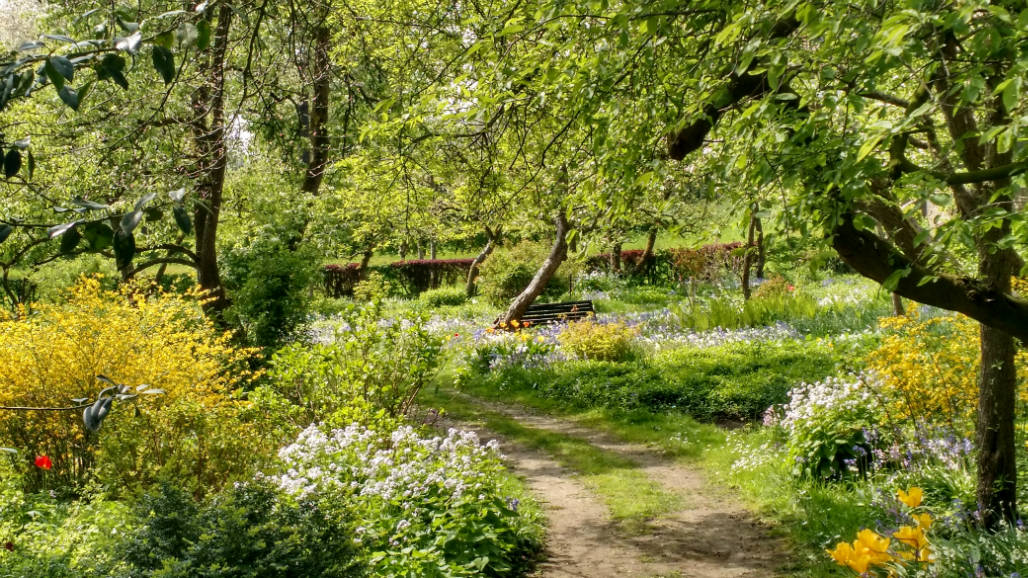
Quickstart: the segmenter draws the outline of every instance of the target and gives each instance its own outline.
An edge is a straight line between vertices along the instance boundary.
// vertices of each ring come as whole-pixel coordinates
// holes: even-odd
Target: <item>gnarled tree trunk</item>
[[[556,225],[555,239],[549,254],[527,287],[516,297],[503,315],[498,319],[502,323],[509,323],[514,320],[519,320],[526,310],[543,291],[559,267],[567,257],[567,245],[566,236],[569,230],[569,225],[564,210],[560,209],[555,219]]]

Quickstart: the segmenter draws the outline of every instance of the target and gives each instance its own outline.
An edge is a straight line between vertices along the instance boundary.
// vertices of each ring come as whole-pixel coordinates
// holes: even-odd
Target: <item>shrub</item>
[[[786,279],[779,275],[775,275],[766,280],[757,287],[753,294],[753,298],[757,299],[776,298],[784,297],[793,292],[796,288]]]
[[[921,320],[914,317],[895,317],[882,320],[882,325],[887,331],[880,346],[868,355],[868,366],[881,374],[895,401],[891,410],[897,417],[914,419],[921,423],[932,422],[947,422],[956,430],[970,431],[977,407],[977,378],[979,362],[979,338],[978,324],[969,318],[957,314]],[[1018,350],[1016,361],[1021,399],[1028,402],[1028,351]]]
[[[498,307],[505,306],[528,285],[549,252],[549,247],[537,242],[524,241],[512,247],[503,247],[494,252],[482,265],[478,289],[481,295],[490,303]],[[563,265],[548,283],[547,291],[550,295],[563,293],[569,286],[568,274]]]
[[[335,425],[367,420],[379,408],[392,417],[401,416],[409,411],[418,392],[434,373],[438,365],[441,340],[427,331],[424,318],[415,315],[393,319],[380,319],[380,304],[376,301],[360,308],[354,308],[342,315],[339,326],[330,342],[313,344],[292,344],[281,349],[271,358],[269,376],[275,389],[307,412],[307,421],[327,421]]]
[[[135,508],[138,527],[123,540],[122,555],[133,568],[129,575],[142,577],[181,578],[200,576],[267,578],[286,576],[350,577],[364,575],[353,539],[353,524],[338,512],[329,512],[304,499],[298,500],[282,495],[276,487],[264,479],[230,487],[204,504],[197,504],[189,493],[168,484],[162,484],[157,492],[146,495]]]
[[[229,334],[219,333],[204,317],[195,298],[155,292],[148,296],[127,286],[118,291],[103,290],[97,279],[85,279],[71,289],[66,303],[39,305],[36,314],[18,319],[0,319],[0,405],[41,407],[72,406],[75,398],[96,398],[99,374],[131,386],[146,384],[165,390],[163,395],[117,402],[99,432],[91,435],[83,429],[81,412],[0,411],[0,439],[20,450],[22,456],[48,455],[53,461],[52,471],[33,468],[25,476],[31,487],[59,483],[82,483],[92,471],[106,482],[119,485],[149,482],[161,473],[179,476],[187,483],[216,487],[240,474],[260,458],[261,430],[242,423],[249,404],[234,397],[232,392],[250,379],[244,365],[253,351],[231,347]]]
[[[304,431],[294,444],[280,451],[285,473],[273,478],[282,489],[299,500],[315,500],[318,508],[331,512],[343,512],[344,518],[361,520],[355,534],[368,558],[373,576],[494,576],[518,574],[525,569],[540,547],[539,522],[518,507],[518,499],[509,492],[495,444],[480,445],[475,434],[451,429],[445,437],[420,437],[409,425],[384,434],[354,424],[346,428],[325,432],[313,426]]]
[[[558,339],[562,347],[577,358],[612,361],[617,361],[627,358],[632,352],[634,339],[638,333],[637,329],[627,326],[624,322],[612,323],[599,323],[590,319],[586,319],[570,323],[560,332]]]
[[[465,303],[467,299],[465,288],[457,286],[446,287],[429,290],[422,293],[419,298],[425,305],[431,308],[437,308],[445,306],[456,306]]]
[[[238,244],[223,254],[222,261],[223,282],[233,303],[226,313],[226,320],[240,327],[249,342],[259,346],[276,347],[291,337],[296,327],[305,320],[309,309],[309,288],[316,278],[318,259],[313,250],[304,244],[294,248],[275,236],[260,236],[247,243]]]
[[[781,408],[781,424],[788,437],[789,456],[793,463],[792,472],[794,476],[816,479],[838,478],[868,470],[874,448],[868,432],[876,429],[883,420],[884,411],[874,390],[882,386],[873,374],[862,374],[844,378],[830,377],[812,384],[801,384],[789,392],[789,402]]]

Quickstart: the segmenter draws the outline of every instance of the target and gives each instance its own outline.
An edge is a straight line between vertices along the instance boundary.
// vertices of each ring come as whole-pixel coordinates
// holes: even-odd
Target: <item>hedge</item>
[[[380,273],[389,281],[395,284],[403,294],[410,296],[417,295],[424,291],[444,285],[459,282],[465,279],[474,259],[427,259],[398,261],[385,265],[368,267],[368,271]],[[326,294],[332,297],[352,296],[355,285],[362,279],[360,264],[355,262],[342,265],[329,265],[324,268],[324,289]]]

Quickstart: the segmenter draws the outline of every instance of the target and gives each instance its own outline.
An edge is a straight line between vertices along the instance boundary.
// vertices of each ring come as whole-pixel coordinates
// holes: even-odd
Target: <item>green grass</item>
[[[525,426],[510,417],[474,404],[466,398],[453,395],[445,389],[434,392],[424,392],[421,401],[424,405],[445,408],[448,414],[460,420],[479,422],[491,431],[527,447],[546,453],[563,466],[577,473],[580,479],[603,500],[611,515],[627,532],[643,532],[646,521],[675,510],[681,505],[681,498],[663,488],[640,471],[638,463],[615,453],[601,449],[580,438]]]

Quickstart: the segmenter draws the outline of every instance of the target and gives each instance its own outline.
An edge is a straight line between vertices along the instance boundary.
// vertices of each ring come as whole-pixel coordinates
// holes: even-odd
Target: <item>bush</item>
[[[794,476],[815,479],[834,479],[867,471],[875,449],[870,431],[876,431],[884,419],[884,411],[875,392],[881,385],[879,380],[870,373],[844,379],[831,377],[813,384],[802,384],[789,392],[789,402],[781,408],[781,424],[788,437],[789,456],[793,463],[792,472]]]
[[[277,347],[290,338],[297,326],[305,320],[309,311],[310,287],[318,275],[318,257],[310,246],[290,247],[285,241],[273,236],[260,236],[246,243],[237,244],[222,255],[223,282],[233,305],[225,313],[227,321],[243,329],[243,334],[250,343],[264,347]]]
[[[96,380],[99,374],[131,386],[147,384],[164,390],[164,394],[116,402],[98,434],[86,433],[80,412],[0,411],[0,438],[26,456],[26,480],[31,488],[81,484],[92,474],[117,487],[147,483],[161,474],[181,477],[183,483],[215,488],[240,475],[260,459],[261,429],[244,422],[260,416],[248,416],[249,404],[234,397],[232,392],[249,380],[245,365],[253,351],[231,347],[229,334],[220,333],[204,317],[196,298],[154,292],[148,296],[127,287],[116,292],[104,290],[97,279],[85,279],[73,288],[64,304],[39,305],[36,314],[18,319],[0,319],[0,405],[46,407],[74,405],[74,398],[94,399],[103,385]],[[38,454],[52,458],[53,470],[28,469],[27,461]]]
[[[481,295],[490,303],[498,307],[506,306],[515,297],[526,288],[549,253],[550,248],[538,242],[524,241],[512,247],[503,247],[497,250],[482,264],[478,289]],[[549,282],[545,293],[551,297],[563,293],[569,286],[569,276],[563,265]]]
[[[445,306],[456,306],[461,305],[467,301],[465,287],[453,286],[424,291],[419,298],[422,303],[431,308],[437,308]]]
[[[523,572],[541,547],[539,521],[519,507],[518,498],[510,493],[494,441],[480,446],[475,434],[451,429],[445,437],[421,437],[408,425],[384,434],[354,424],[346,428],[324,432],[313,426],[304,431],[294,444],[280,451],[285,473],[274,478],[280,488],[299,500],[314,500],[317,508],[361,521],[356,533],[374,576],[509,576]]]
[[[897,417],[914,419],[922,422],[947,423],[957,430],[971,431],[977,407],[977,379],[980,357],[978,324],[969,318],[958,315],[949,315],[920,321],[913,317],[895,317],[882,320],[882,325],[888,331],[879,347],[868,356],[868,366],[881,374],[895,401],[891,410]],[[1028,401],[1028,352],[1020,349],[1016,358],[1021,401]]]
[[[612,323],[599,323],[589,319],[569,323],[560,333],[558,339],[561,345],[565,350],[578,358],[611,361],[619,361],[631,355],[633,348],[633,341],[638,333],[637,329],[627,326],[624,322]]]
[[[415,315],[393,319],[381,319],[379,302],[374,301],[364,307],[354,308],[342,315],[338,328],[326,342],[313,344],[292,344],[281,349],[271,358],[269,376],[273,387],[282,395],[305,410],[308,422],[323,421],[340,425],[369,419],[378,409],[391,417],[402,416],[411,409],[415,396],[434,373],[438,365],[441,340],[427,332],[424,318]]]
[[[197,504],[189,493],[168,484],[162,484],[157,492],[145,496],[136,507],[137,528],[126,537],[122,551],[124,559],[133,566],[129,576],[163,578],[212,577],[269,578],[284,576],[352,577],[366,574],[358,561],[353,536],[353,524],[346,518],[320,508],[309,500],[295,500],[280,493],[276,487],[263,479],[236,485],[215,496],[203,505]]]

